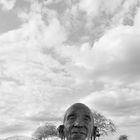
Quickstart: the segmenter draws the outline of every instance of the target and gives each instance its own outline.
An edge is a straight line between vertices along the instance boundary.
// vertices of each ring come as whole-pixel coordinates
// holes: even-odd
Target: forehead
[[[65,118],[70,115],[73,114],[80,115],[84,115],[82,116],[86,115],[90,116],[92,119],[92,115],[91,111],[87,106],[79,104],[77,106],[77,104],[72,106],[66,111]]]

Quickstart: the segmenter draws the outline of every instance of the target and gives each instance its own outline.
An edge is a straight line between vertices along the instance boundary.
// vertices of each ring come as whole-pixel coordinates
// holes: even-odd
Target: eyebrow
[[[67,117],[76,116],[74,115],[76,114],[72,113],[67,116]]]
[[[91,119],[90,115],[85,115],[85,117],[91,120]]]
[[[74,117],[76,115],[73,113],[71,114],[70,114],[66,117],[67,121],[70,117]]]

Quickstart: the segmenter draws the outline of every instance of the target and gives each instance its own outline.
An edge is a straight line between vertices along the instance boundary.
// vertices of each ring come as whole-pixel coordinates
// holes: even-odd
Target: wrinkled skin
[[[77,104],[72,105],[66,112],[64,119],[64,134],[67,140],[85,140],[87,138],[91,138],[93,127],[94,123],[93,118],[91,111],[88,107],[83,104],[79,103],[75,103]]]

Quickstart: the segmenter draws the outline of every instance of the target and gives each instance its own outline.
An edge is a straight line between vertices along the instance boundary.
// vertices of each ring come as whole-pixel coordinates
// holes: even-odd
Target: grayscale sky
[[[5,138],[14,135],[31,135],[36,127],[47,121],[56,122],[60,121],[67,107],[76,102],[81,102],[86,104],[91,108],[103,114],[108,118],[112,119],[117,126],[117,133],[112,136],[110,135],[103,140],[117,140],[119,135],[124,134],[128,135],[130,140],[138,140],[140,137],[139,129],[140,131],[140,0],[0,0],[0,138]]]

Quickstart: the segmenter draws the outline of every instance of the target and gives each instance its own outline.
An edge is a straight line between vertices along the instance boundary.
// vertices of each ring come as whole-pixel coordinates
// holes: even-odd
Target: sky
[[[140,65],[140,0],[0,0],[0,101],[0,138],[4,138],[15,135],[26,135],[31,136],[37,127],[45,122],[53,122],[57,123],[61,121],[65,111],[71,104],[78,102],[86,104],[93,110],[95,110],[113,121],[117,127],[117,132],[113,135],[108,136],[103,140],[117,140],[119,136],[123,134],[127,135],[130,140],[137,140],[140,136],[139,130],[140,130]]]

